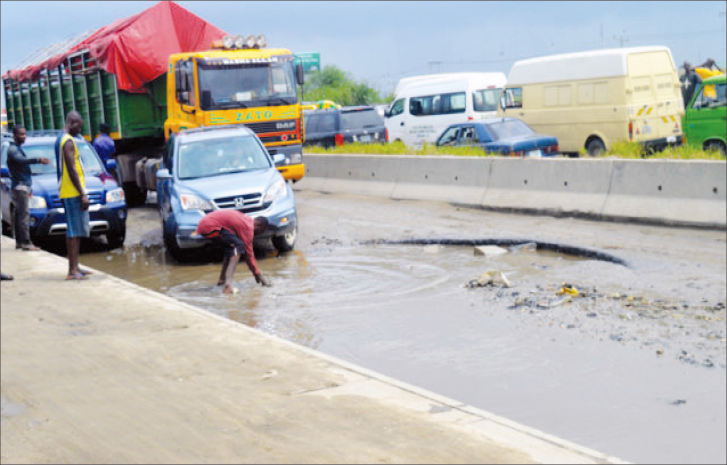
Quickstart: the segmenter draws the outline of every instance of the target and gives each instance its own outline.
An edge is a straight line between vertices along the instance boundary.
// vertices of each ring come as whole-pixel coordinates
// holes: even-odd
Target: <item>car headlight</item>
[[[106,194],[106,203],[116,203],[124,201],[125,197],[124,192],[122,188],[118,188],[110,190]]]
[[[268,203],[284,197],[287,195],[287,187],[284,180],[277,181],[269,187],[265,195],[263,202]]]
[[[29,199],[29,208],[39,209],[40,208],[46,208],[47,206],[46,202],[44,197],[40,196],[31,196]]]
[[[210,210],[214,209],[212,204],[206,200],[196,195],[190,194],[180,194],[180,201],[181,205],[184,210]]]

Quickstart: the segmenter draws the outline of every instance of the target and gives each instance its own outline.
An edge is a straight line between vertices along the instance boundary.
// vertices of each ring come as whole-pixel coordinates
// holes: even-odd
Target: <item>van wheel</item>
[[[726,149],[724,144],[719,141],[711,141],[706,144],[705,145],[704,150],[707,151],[713,150],[714,151],[718,151],[720,152],[722,157],[725,158],[727,155],[727,149]]]
[[[590,139],[586,145],[586,150],[589,156],[593,157],[600,156],[604,154],[606,150],[604,143],[598,138]]]
[[[271,241],[279,253],[289,252],[294,248],[297,237],[297,224],[294,229],[284,235],[280,236],[274,236]]]

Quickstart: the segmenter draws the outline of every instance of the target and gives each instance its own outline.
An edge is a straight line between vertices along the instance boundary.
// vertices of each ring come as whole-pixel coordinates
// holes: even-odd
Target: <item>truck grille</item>
[[[246,124],[244,125],[257,134],[281,132],[288,132],[295,131],[297,128],[296,120],[283,120],[279,121],[258,123],[252,123]]]

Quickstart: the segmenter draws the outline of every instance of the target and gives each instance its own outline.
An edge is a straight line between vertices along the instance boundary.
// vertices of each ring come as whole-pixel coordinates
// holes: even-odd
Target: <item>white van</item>
[[[420,146],[425,142],[433,144],[441,133],[451,124],[495,117],[501,92],[506,82],[506,76],[502,73],[471,72],[473,73],[452,73],[418,76],[403,78],[397,86],[392,103],[385,113],[385,125],[388,132],[389,141],[399,140],[410,146]]]
[[[498,110],[498,115],[521,118],[537,132],[557,137],[561,152],[576,154],[582,149],[592,156],[602,153],[618,140],[639,142],[647,147],[658,149],[682,143],[681,123],[684,107],[677,71],[670,50],[663,46],[651,46],[597,50],[585,52],[547,56],[519,61],[513,64]]]

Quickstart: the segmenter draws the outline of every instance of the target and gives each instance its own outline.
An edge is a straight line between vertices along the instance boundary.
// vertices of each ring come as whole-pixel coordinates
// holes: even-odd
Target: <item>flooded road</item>
[[[300,226],[297,250],[283,256],[267,250],[257,259],[262,272],[273,281],[270,289],[258,286],[243,263],[236,272],[237,295],[226,296],[215,286],[221,265],[218,261],[178,264],[164,250],[155,205],[130,210],[126,248],[109,252],[92,244],[84,248],[80,262],[239,322],[597,450],[637,463],[724,463],[726,459],[725,300],[726,232],[607,223],[535,216],[501,214],[431,202],[394,201],[371,197],[332,195],[303,191],[296,193]],[[564,244],[620,258],[627,264],[540,248],[537,244]],[[466,243],[485,239],[494,244],[536,244],[527,246],[501,245],[482,255]]]

